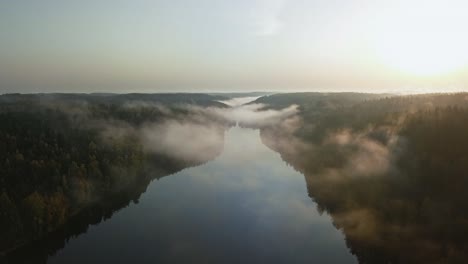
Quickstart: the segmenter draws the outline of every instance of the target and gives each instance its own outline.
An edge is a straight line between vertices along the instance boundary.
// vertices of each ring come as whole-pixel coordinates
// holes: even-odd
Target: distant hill
[[[147,102],[165,104],[191,104],[203,106],[216,106],[220,107],[225,106],[217,101],[227,99],[229,98],[227,97],[196,93],[167,93],[149,94],[141,93],[119,94],[104,94],[98,93],[94,94],[76,93],[51,93],[44,94],[8,94],[0,95],[0,103],[16,102],[21,101],[25,102],[32,101],[50,102],[56,100],[63,102],[72,101],[82,101],[96,103],[107,103],[120,104],[132,101]]]
[[[216,96],[224,97],[229,99],[233,98],[248,97],[258,97],[271,95],[276,93],[272,92],[246,92],[244,93],[209,93],[209,95]]]

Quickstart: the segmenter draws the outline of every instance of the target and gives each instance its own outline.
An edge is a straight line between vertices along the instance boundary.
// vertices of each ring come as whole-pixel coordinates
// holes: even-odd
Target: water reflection
[[[50,258],[47,263],[130,263],[135,261],[139,263],[241,263],[245,262],[296,263],[304,262],[317,263],[356,263],[354,256],[350,254],[345,244],[343,235],[333,226],[328,215],[318,213],[314,202],[308,197],[304,177],[283,162],[280,156],[263,145],[260,140],[258,130],[243,129],[236,126],[226,133],[224,152],[216,159],[201,166],[184,170],[168,177],[163,178],[150,184],[138,203],[118,212],[110,219],[98,225],[90,227],[87,233],[69,241],[65,248]]]

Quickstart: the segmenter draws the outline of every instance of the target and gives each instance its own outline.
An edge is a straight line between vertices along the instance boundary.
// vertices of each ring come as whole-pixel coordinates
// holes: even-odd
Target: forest
[[[331,102],[323,94],[306,98],[299,94],[277,95],[260,99],[271,107],[287,102],[294,101],[293,97],[302,96],[302,101],[298,100],[301,109],[300,120],[286,121],[261,129],[262,141],[272,149],[279,152],[283,159],[305,175],[309,195],[318,205],[318,210],[330,214],[335,226],[344,233],[348,247],[361,263],[463,263],[467,258],[468,247],[465,236],[468,232],[468,209],[467,205],[468,169],[468,93],[453,94],[433,94],[402,96],[381,95],[376,98],[366,95],[355,101],[359,94],[330,96]]]
[[[211,106],[225,107],[216,101],[223,98],[218,96],[175,94],[142,95],[138,94],[119,95],[83,94],[36,94],[30,95],[9,94],[0,96],[0,234],[0,252],[8,251],[63,229],[68,223],[89,213],[84,212],[98,208],[101,213],[91,213],[92,218],[98,218],[121,207],[142,193],[151,179],[161,177],[188,166],[192,166],[205,160],[192,160],[173,157],[161,152],[148,151],[137,132],[139,128],[154,123],[160,123],[177,120],[195,122],[215,129],[214,133],[222,133],[230,125],[224,120],[198,111],[195,117],[190,108]],[[207,153],[203,158],[215,157],[221,150],[221,145],[204,147]]]
[[[463,263],[467,259],[468,245],[464,236],[468,231],[468,207],[466,203],[468,183],[468,93],[406,95],[347,93],[291,93],[266,95],[254,101],[255,107],[273,111],[282,118],[268,119],[268,111],[238,124],[259,128],[262,142],[281,155],[282,159],[304,175],[309,197],[317,204],[319,212],[329,214],[335,227],[343,232],[348,247],[361,263]],[[151,181],[188,167],[198,165],[214,158],[222,152],[224,131],[236,122],[220,113],[229,107],[221,102],[231,98],[221,94],[165,94],[155,95],[133,94],[9,94],[0,96],[0,245],[0,252],[8,254],[17,263],[47,261],[47,257],[64,246],[68,239],[86,231],[89,226],[100,222],[132,202],[136,203]],[[298,110],[283,113],[279,110],[296,105]],[[161,138],[173,135],[168,146]],[[189,137],[189,141],[181,141],[181,136]],[[185,152],[190,148],[195,148],[194,152]],[[174,153],[167,149],[176,148]]]

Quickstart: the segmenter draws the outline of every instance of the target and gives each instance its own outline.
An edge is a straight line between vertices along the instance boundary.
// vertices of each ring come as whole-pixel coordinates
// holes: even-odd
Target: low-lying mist
[[[122,112],[137,113],[150,113],[147,119],[137,122],[137,118],[133,119],[106,118],[94,113],[93,105],[79,101],[72,104],[54,103],[47,102],[47,106],[67,113],[72,123],[78,128],[96,129],[99,133],[102,142],[110,144],[116,139],[121,139],[130,137],[143,146],[143,150],[148,153],[162,155],[181,160],[199,162],[205,161],[213,156],[213,151],[219,146],[223,146],[224,132],[229,126],[238,124],[244,126],[259,128],[273,125],[295,116],[298,112],[298,108],[295,104],[280,110],[267,109],[265,104],[248,104],[242,105],[243,102],[249,102],[257,97],[251,98],[234,98],[230,104],[236,106],[228,107],[205,107],[188,104],[165,105],[161,104],[136,101],[127,102],[121,106]]]
[[[347,245],[362,263],[464,263],[467,258],[467,243],[459,233],[467,229],[466,194],[463,190],[468,186],[466,161],[468,145],[466,134],[468,130],[468,111],[464,96],[455,95],[432,95],[386,98],[364,102],[347,107],[336,105],[323,109],[307,103],[309,109],[279,123],[261,130],[262,142],[281,155],[284,160],[304,175],[309,196],[316,202],[319,212],[329,213],[336,227],[346,236]]]

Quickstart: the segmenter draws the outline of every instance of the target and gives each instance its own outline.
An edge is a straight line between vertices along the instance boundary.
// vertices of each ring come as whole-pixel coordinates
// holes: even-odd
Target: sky
[[[0,0],[0,93],[23,92],[160,92],[315,91],[404,92],[422,92],[431,91],[448,92],[468,89],[468,35],[466,31],[468,24],[468,2],[459,0],[391,0],[131,0],[72,1],[56,0]]]

